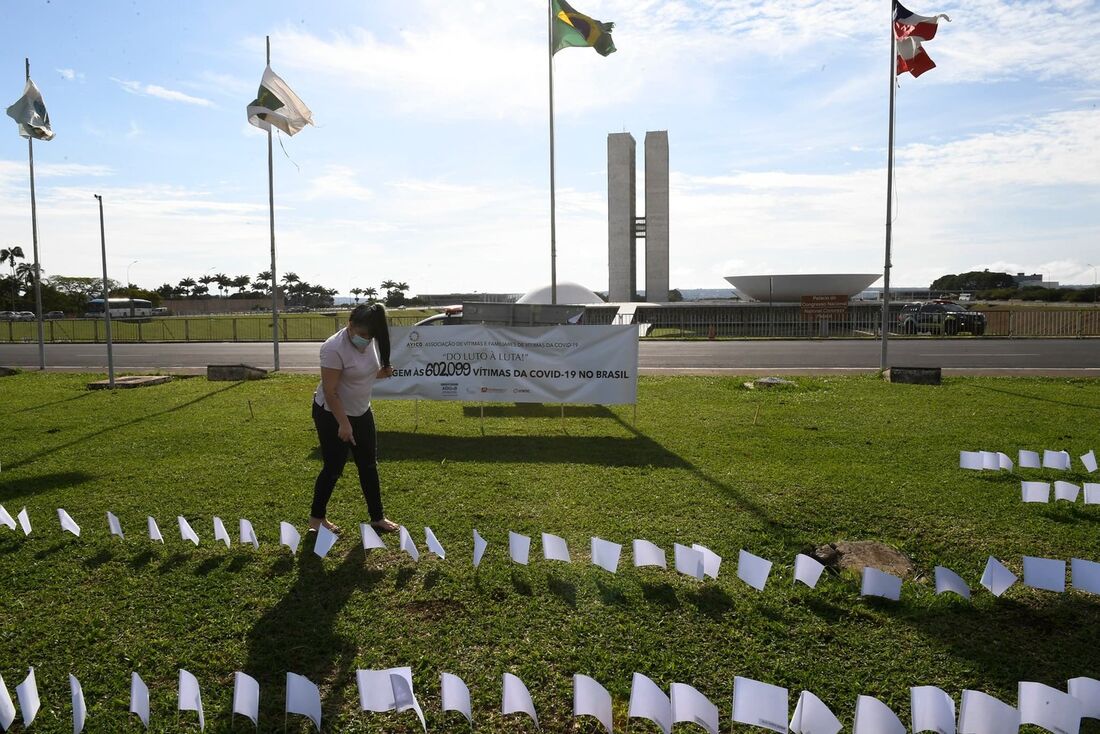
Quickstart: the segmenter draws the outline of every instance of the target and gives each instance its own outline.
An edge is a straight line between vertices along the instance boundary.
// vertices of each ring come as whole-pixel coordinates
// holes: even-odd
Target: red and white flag
[[[922,47],[922,43],[934,39],[937,30],[939,19],[951,20],[946,14],[938,14],[934,16],[921,16],[910,11],[895,0],[893,6],[894,33],[896,38],[897,66],[897,74],[908,72],[917,77],[936,66]]]

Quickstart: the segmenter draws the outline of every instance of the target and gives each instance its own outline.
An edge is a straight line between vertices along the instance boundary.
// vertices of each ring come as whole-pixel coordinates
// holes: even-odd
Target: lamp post
[[[111,318],[109,300],[109,284],[107,270],[107,259],[106,255],[103,204],[101,195],[94,195],[98,202],[101,234],[101,251],[103,275],[102,274],[103,301],[106,335],[109,385],[110,389],[114,389],[115,385],[113,358],[113,349],[111,327]]]
[[[135,307],[133,289],[132,283],[130,279],[130,269],[132,265],[138,263],[140,260],[134,260],[128,264],[126,271],[126,283],[127,293],[130,303],[130,314],[131,318],[135,318]]]

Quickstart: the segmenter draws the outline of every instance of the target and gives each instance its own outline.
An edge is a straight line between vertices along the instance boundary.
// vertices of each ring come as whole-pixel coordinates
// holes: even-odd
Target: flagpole
[[[551,260],[551,303],[556,305],[556,210],[555,183],[555,157],[553,60],[554,51],[553,42],[554,17],[552,0],[547,0],[548,14],[548,58],[549,80],[549,144],[550,166],[550,238]]]
[[[110,293],[107,269],[107,261],[105,243],[105,233],[102,195],[94,194],[98,202],[101,237],[101,249],[103,276],[102,286],[103,290],[103,301],[105,325],[105,333],[108,362],[108,380],[110,389],[115,389],[115,382],[110,308],[109,299]]]
[[[35,300],[39,362],[39,370],[45,370],[43,311],[41,293],[40,264],[37,226],[35,185],[33,151],[33,136],[28,136],[28,146],[31,208],[32,220],[32,235],[34,266],[34,280],[33,284]],[[30,81],[29,66],[29,58],[25,58],[25,80]]]
[[[276,270],[275,226],[274,215],[273,184],[273,163],[272,130],[268,124],[267,137],[269,200],[270,250],[271,264],[273,348],[273,359],[274,371],[279,371],[280,367],[279,344],[278,290],[278,282]],[[270,67],[270,37],[266,36],[266,64]]]
[[[888,341],[890,314],[890,289],[892,226],[892,198],[894,166],[895,110],[897,62],[896,37],[894,26],[893,0],[891,0],[890,39],[890,83],[889,106],[888,165],[885,234],[884,283],[881,325],[881,347],[880,370],[885,371],[888,367]]]

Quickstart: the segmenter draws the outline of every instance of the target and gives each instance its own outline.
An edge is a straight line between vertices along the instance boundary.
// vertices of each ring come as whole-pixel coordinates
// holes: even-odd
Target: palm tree
[[[204,287],[195,289],[197,295],[204,295],[209,292],[209,285],[216,281],[216,277],[207,274],[199,278],[198,282]]]
[[[238,289],[238,294],[243,294],[245,290],[250,284],[252,280],[250,276],[246,275],[241,275],[232,279],[231,284],[234,287]]]
[[[16,260],[26,258],[20,246],[14,246],[10,248],[0,249],[0,267],[5,263],[9,263],[12,271],[12,310],[14,310],[16,297],[17,296],[16,289],[17,281],[15,276]]]
[[[178,284],[179,289],[186,291],[192,290],[196,284],[196,280],[190,277],[185,278],[180,280]]]
[[[231,285],[232,280],[224,273],[216,273],[213,280],[217,283],[219,291],[224,299],[225,293]]]
[[[358,305],[359,300],[360,296],[365,292],[362,288],[355,287],[357,288],[353,288],[349,291],[355,298],[355,304]]]
[[[387,291],[395,288],[397,284],[394,280],[384,280],[381,284],[381,288],[387,290]]]
[[[362,290],[362,292],[367,298],[367,303],[373,303],[378,293],[377,289],[373,287],[368,287]]]
[[[285,273],[282,277],[283,284],[289,285],[302,282],[300,278],[295,272],[290,271]]]

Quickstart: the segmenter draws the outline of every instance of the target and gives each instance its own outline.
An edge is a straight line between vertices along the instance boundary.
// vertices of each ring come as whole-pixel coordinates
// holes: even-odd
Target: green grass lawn
[[[137,319],[112,319],[112,341],[119,342],[241,341],[271,341],[272,323],[270,314],[235,314],[219,316],[161,317]],[[288,341],[322,341],[346,324],[350,310],[333,310],[322,313],[296,314],[280,314],[281,339]],[[105,342],[104,319],[61,319],[44,321],[44,339],[49,342]],[[37,322],[0,322],[0,342],[37,342]],[[432,309],[394,309],[387,312],[390,324],[396,326],[409,326],[439,311]]]
[[[208,731],[229,731],[233,671],[241,669],[261,681],[261,731],[281,730],[285,672],[301,673],[323,687],[325,732],[420,732],[415,715],[359,713],[354,670],[410,665],[431,731],[464,731],[463,718],[440,712],[439,674],[456,673],[470,686],[478,732],[534,732],[530,721],[500,715],[501,674],[511,671],[527,682],[546,732],[573,731],[571,675],[590,674],[613,693],[618,730],[624,730],[632,672],[693,685],[718,705],[727,731],[733,677],[740,675],[791,688],[791,708],[800,689],[814,691],[850,728],[857,694],[877,695],[908,723],[909,685],[938,685],[957,699],[969,687],[1015,702],[1017,680],[1032,680],[1063,688],[1070,676],[1100,677],[1100,600],[1075,591],[1056,594],[1015,586],[998,600],[977,585],[991,553],[1019,574],[1022,555],[1100,560],[1100,506],[1022,505],[1018,473],[965,472],[957,469],[959,449],[1065,448],[1075,457],[1068,481],[1086,481],[1076,457],[1100,445],[1100,389],[1086,380],[955,378],[938,387],[889,385],[875,378],[797,379],[797,388],[750,392],[726,378],[642,378],[635,424],[631,408],[569,407],[563,423],[556,407],[486,406],[483,424],[476,405],[420,403],[417,429],[413,403],[377,401],[383,493],[389,517],[410,527],[424,554],[418,565],[396,550],[362,553],[357,526],[367,515],[351,464],[329,509],[346,534],[323,561],[304,548],[296,559],[276,543],[280,519],[304,525],[319,460],[308,406],[315,379],[281,375],[259,382],[228,384],[193,378],[141,390],[88,392],[89,376],[27,373],[0,379],[0,500],[13,516],[25,505],[35,526],[29,539],[0,526],[0,671],[10,691],[34,665],[43,702],[34,731],[70,732],[69,672],[81,680],[89,708],[89,731],[139,731],[140,723],[127,713],[130,671],[138,671],[152,690],[152,731],[197,730],[197,716],[175,713],[177,668],[193,672],[202,684]],[[920,569],[896,603],[860,599],[857,577],[825,574],[815,591],[791,585],[793,557],[810,546],[840,539],[879,539],[907,552]],[[633,569],[629,542],[644,537],[671,552],[673,542],[704,544],[725,558],[719,580],[702,583],[658,569]],[[767,589],[759,594],[736,579],[736,555],[743,548],[776,562]],[[253,520],[261,549],[213,544],[214,514],[234,532],[239,516]],[[931,575],[938,563],[956,570],[976,591],[972,602],[934,595]],[[625,544],[619,574],[609,574],[587,563],[591,535]],[[541,561],[540,531],[566,538],[573,565]],[[506,557],[508,530],[533,536],[530,567],[513,566]],[[431,526],[449,553],[444,562],[423,552],[423,525]],[[491,542],[479,573],[470,566],[473,527]],[[203,540],[197,549],[179,539],[175,516],[186,515]],[[85,531],[79,539],[59,531],[57,507],[65,507]],[[167,542],[154,545],[145,534],[146,514],[156,516]],[[105,512],[120,516],[127,539],[109,537]],[[291,716],[289,731],[308,731],[305,718]],[[635,719],[630,732],[657,732],[650,723]],[[599,724],[587,719],[575,731],[596,732]],[[1087,721],[1081,731],[1097,734],[1100,722]]]

